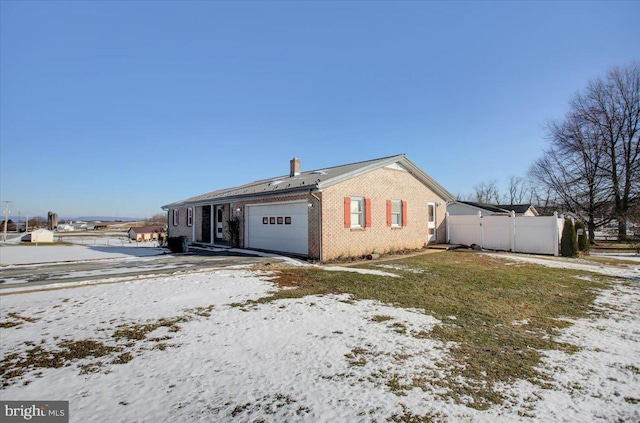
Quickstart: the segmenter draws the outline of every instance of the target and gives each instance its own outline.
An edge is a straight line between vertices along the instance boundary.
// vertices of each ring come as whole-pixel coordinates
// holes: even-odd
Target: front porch
[[[193,242],[222,247],[231,247],[229,229],[229,221],[231,210],[231,206],[229,202],[222,204],[208,204],[195,207],[195,218],[193,224]]]

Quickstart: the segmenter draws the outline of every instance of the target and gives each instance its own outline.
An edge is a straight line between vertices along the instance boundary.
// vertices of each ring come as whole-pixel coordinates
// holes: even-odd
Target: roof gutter
[[[223,204],[239,200],[251,200],[283,195],[291,195],[296,193],[300,193],[304,194],[304,192],[318,189],[316,183],[316,187],[305,186],[307,187],[300,187],[250,194],[243,194],[233,195],[211,199],[207,199],[194,201],[187,201],[168,204],[161,207],[162,209],[167,210],[174,208],[180,208],[185,207],[215,204]]]

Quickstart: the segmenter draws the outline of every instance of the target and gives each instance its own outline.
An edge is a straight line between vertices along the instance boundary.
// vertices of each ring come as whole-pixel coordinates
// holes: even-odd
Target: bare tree
[[[601,169],[601,165],[604,159],[604,151],[597,131],[577,113],[571,113],[562,121],[551,122],[547,127],[548,136],[551,145],[544,155],[534,163],[530,170],[531,178],[549,191],[553,192],[557,206],[564,210],[572,212],[583,217],[587,224],[590,241],[594,241],[596,228],[610,220],[601,218],[605,213],[611,198],[611,191],[608,186],[607,179]]]
[[[531,185],[530,198],[530,203],[535,204],[536,208],[540,215],[545,216],[550,216],[556,211],[560,211],[559,202],[554,192],[549,186],[537,185],[534,180]]]
[[[576,95],[570,106],[596,134],[603,147],[606,158],[600,167],[609,181],[613,197],[613,216],[618,222],[618,237],[625,240],[628,215],[636,202],[640,201],[640,65],[636,62],[626,67],[615,67],[608,72],[605,78],[599,78],[589,83],[585,91]]]
[[[473,186],[474,192],[472,197],[474,201],[481,203],[492,203],[496,204],[500,202],[500,195],[496,180],[492,180],[488,181],[483,181]]]
[[[564,120],[551,122],[547,128],[550,146],[541,158],[536,161],[530,170],[530,174],[539,184],[552,190],[559,201],[568,210],[585,216],[591,241],[596,227],[613,219],[618,220],[618,234],[620,239],[626,238],[626,225],[629,214],[640,199],[640,64],[634,63],[626,68],[613,68],[605,77],[589,82],[585,90],[576,94],[570,104],[570,109]]]
[[[168,215],[165,213],[158,213],[153,216],[146,221],[146,224],[151,225],[167,225],[168,223]]]
[[[509,178],[508,193],[504,196],[505,204],[513,205],[527,203],[525,202],[531,203],[531,187],[527,184],[525,179],[522,177],[511,175]]]

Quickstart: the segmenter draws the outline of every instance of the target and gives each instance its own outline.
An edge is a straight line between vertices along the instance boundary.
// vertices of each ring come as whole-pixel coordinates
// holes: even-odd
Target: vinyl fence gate
[[[524,253],[546,254],[559,255],[559,247],[564,221],[564,216],[558,216],[557,212],[552,216],[516,216],[513,212],[509,215],[497,215],[482,216],[481,211],[476,215],[446,215],[447,243],[454,244],[470,245],[475,244],[484,249],[508,251]]]

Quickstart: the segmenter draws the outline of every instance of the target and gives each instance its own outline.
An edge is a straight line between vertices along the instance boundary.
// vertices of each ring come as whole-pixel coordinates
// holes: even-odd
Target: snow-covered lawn
[[[210,422],[215,421],[402,421],[402,417],[455,421],[639,421],[640,415],[640,287],[637,281],[627,279],[600,293],[597,304],[605,313],[596,317],[578,320],[561,334],[561,340],[582,348],[572,356],[558,351],[546,351],[542,370],[554,374],[548,390],[524,381],[501,388],[511,400],[482,411],[452,402],[435,383],[432,389],[396,390],[393,386],[415,377],[436,380],[444,375],[438,365],[447,355],[450,345],[430,339],[428,334],[439,321],[421,311],[401,309],[372,301],[355,301],[345,295],[312,296],[263,303],[246,301],[260,299],[278,287],[269,281],[269,274],[243,269],[171,276],[110,285],[100,285],[0,297],[1,346],[4,363],[16,363],[30,355],[33,363],[51,351],[50,357],[64,357],[61,368],[38,368],[10,378],[0,394],[3,400],[70,400],[70,421]],[[394,265],[384,265],[385,272],[394,272]]]
[[[560,257],[542,256],[521,254],[501,253],[482,253],[489,256],[514,261],[518,261],[538,264],[549,267],[579,270],[597,273],[609,276],[615,277],[640,279],[640,263],[637,265],[626,265],[616,266],[593,263],[595,262],[579,259],[568,259]],[[625,260],[630,260],[625,255]]]
[[[629,261],[634,261],[640,263],[640,254],[632,253],[591,253],[591,256],[598,257],[610,258],[615,259]]]

